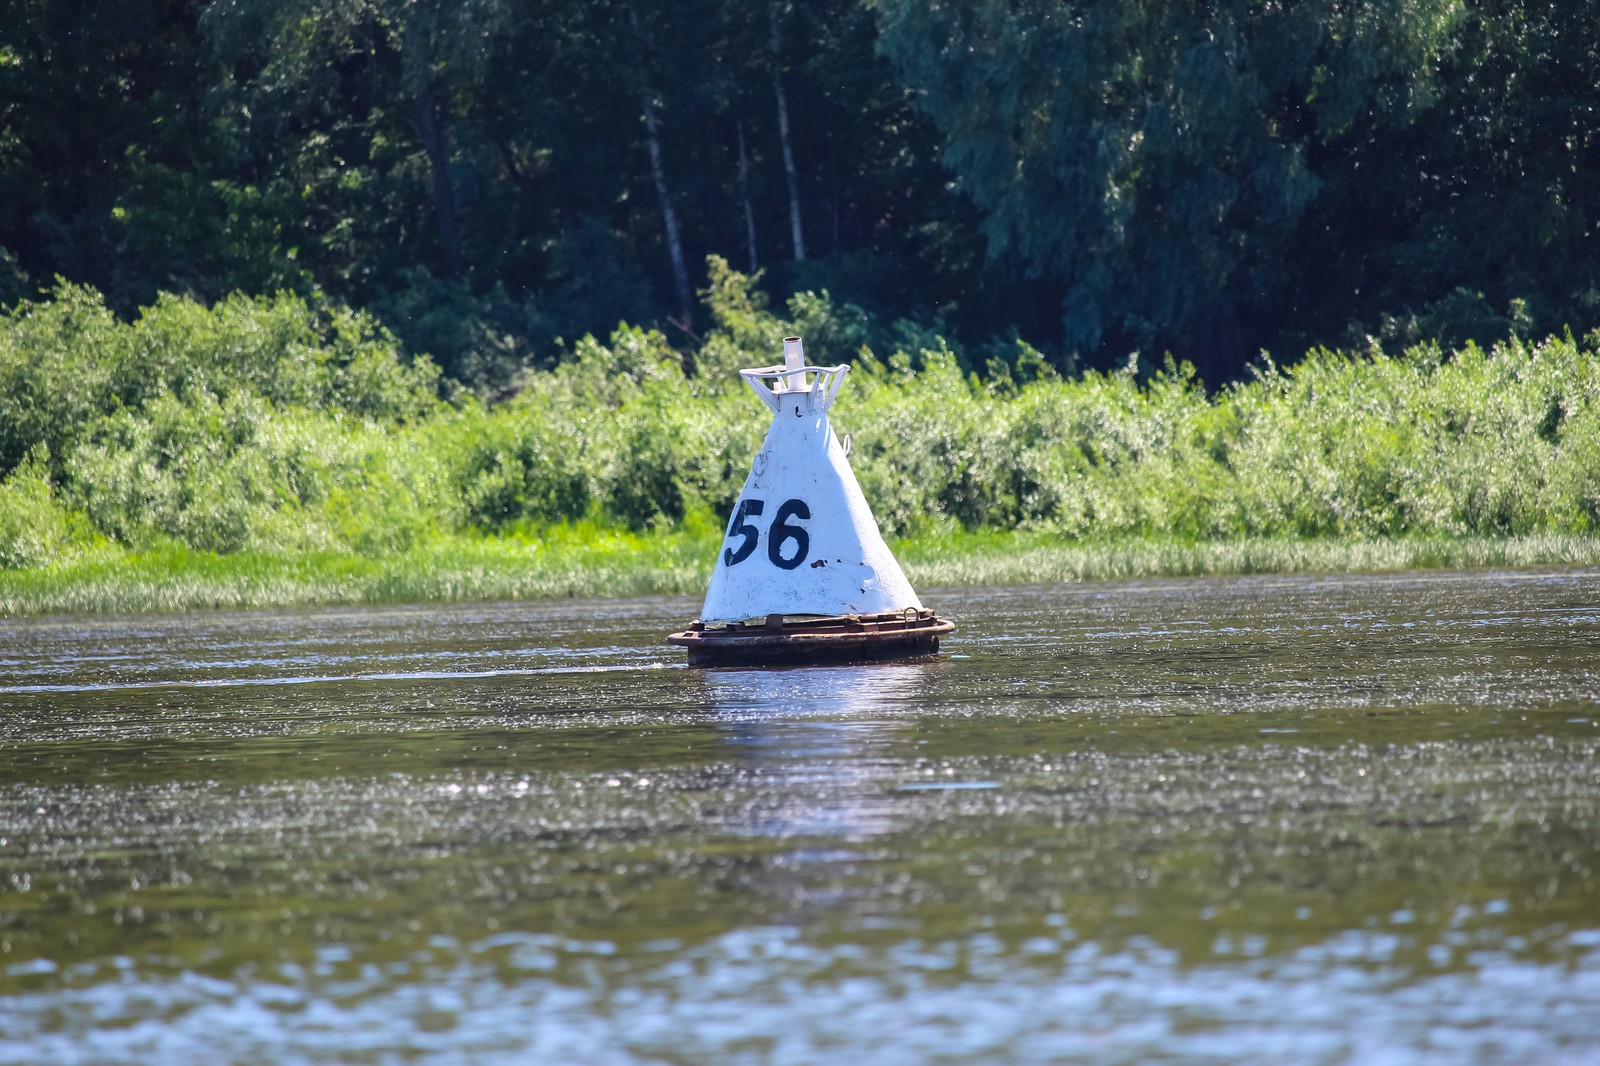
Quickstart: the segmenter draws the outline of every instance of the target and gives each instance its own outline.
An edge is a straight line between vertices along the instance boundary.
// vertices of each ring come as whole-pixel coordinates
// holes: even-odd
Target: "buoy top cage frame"
[[[799,337],[786,337],[784,341],[784,364],[739,370],[740,375],[769,409],[775,414],[779,413],[782,394],[806,393],[809,407],[814,411],[826,412],[830,409],[850,369],[847,364],[830,367],[809,366],[805,364],[802,342]]]

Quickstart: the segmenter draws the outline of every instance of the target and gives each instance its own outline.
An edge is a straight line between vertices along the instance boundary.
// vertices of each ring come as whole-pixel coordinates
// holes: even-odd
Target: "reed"
[[[611,530],[587,530],[580,526],[555,528],[538,537],[444,537],[380,559],[348,553],[269,554],[246,552],[222,555],[173,546],[141,553],[111,549],[65,563],[23,570],[0,571],[0,615],[166,612],[199,609],[612,596],[689,592],[702,586],[716,544],[704,535],[675,532],[640,534]]]
[[[72,561],[38,568],[0,571],[0,617],[49,614],[130,613],[320,605],[507,600],[646,595],[701,596],[720,540],[716,533],[675,531],[642,533],[586,529],[581,524],[545,531],[545,535],[444,538],[380,559],[345,553],[216,555],[173,546],[143,553],[107,548]],[[1345,540],[1132,541],[1081,545],[1045,533],[984,531],[938,534],[897,541],[893,548],[919,589],[979,585],[1030,585],[1183,576],[1282,573],[1393,572],[1428,568],[1468,569],[1600,566],[1600,539],[1567,534],[1500,538]]]
[[[1520,537],[1414,538],[1368,540],[1245,539],[1201,542],[1146,541],[1076,544],[1041,534],[1022,532],[947,535],[903,541],[896,550],[909,576],[919,586],[1019,585],[1109,581],[1159,577],[1313,573],[1387,573],[1425,569],[1458,569],[1582,567],[1600,566],[1600,538],[1552,533]]]

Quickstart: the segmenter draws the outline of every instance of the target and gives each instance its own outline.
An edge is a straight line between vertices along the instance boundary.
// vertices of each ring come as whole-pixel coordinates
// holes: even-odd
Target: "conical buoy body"
[[[849,367],[806,367],[798,338],[788,338],[784,365],[740,371],[774,416],[730,519],[699,621],[686,632],[672,635],[668,641],[689,648],[691,663],[772,662],[798,659],[895,657],[937,651],[938,636],[954,628],[925,609],[883,539],[827,414]]]

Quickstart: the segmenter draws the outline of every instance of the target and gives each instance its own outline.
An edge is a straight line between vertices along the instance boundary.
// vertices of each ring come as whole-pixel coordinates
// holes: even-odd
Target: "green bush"
[[[253,299],[235,295],[208,308],[192,300],[164,294],[131,324],[118,321],[95,290],[61,283],[48,301],[22,303],[0,320],[0,472],[14,467],[35,445],[44,444],[59,461],[99,418],[123,411],[138,412],[159,399],[249,394],[275,406],[340,411],[383,422],[409,422],[425,417],[437,406],[438,371],[428,360],[404,360],[394,340],[368,316],[340,308],[317,308],[290,294]]]
[[[500,402],[437,399],[437,372],[427,360],[409,361],[368,317],[287,297],[224,300],[212,307],[164,296],[131,323],[118,322],[93,291],[69,286],[0,320],[0,454],[9,472],[0,491],[0,563],[33,567],[100,534],[126,545],[177,543],[201,552],[340,550],[383,556],[437,535],[471,530],[528,534],[580,521],[585,529],[717,524],[730,512],[769,419],[736,370],[777,361],[781,337],[804,328],[813,363],[850,362],[854,370],[833,416],[868,498],[887,534],[1027,528],[1073,540],[1448,536],[1594,533],[1600,525],[1600,336],[1445,350],[1421,344],[1395,356],[1314,351],[1289,368],[1264,360],[1255,378],[1208,396],[1185,365],[1058,377],[1014,337],[985,346],[986,380],[935,335],[906,323],[881,332],[819,294],[794,298],[781,317],[765,307],[746,278],[714,262],[707,298],[714,325],[695,351],[676,351],[659,332],[623,325],[605,342],[586,336]]]
[[[34,449],[10,475],[0,480],[0,570],[38,567],[71,559],[93,544],[95,539],[92,528],[85,517],[66,508],[56,497],[49,477],[47,455],[41,446]]]
[[[99,529],[122,543],[145,547],[171,538],[193,549],[216,552],[350,549],[373,555],[408,546],[430,531],[455,525],[456,510],[440,463],[409,434],[335,413],[276,409],[257,396],[241,393],[218,400],[204,393],[186,402],[168,394],[155,400],[143,412],[121,411],[104,419],[73,452],[67,464],[67,491]]]
[[[459,499],[463,519],[469,526],[490,531],[584,515],[590,508],[594,494],[590,475],[583,462],[582,414],[529,391],[490,411],[474,400],[436,422],[426,433],[426,446],[440,456],[447,470],[451,489]]]
[[[119,324],[94,289],[63,284],[55,289],[52,299],[39,303],[21,302],[0,321],[0,475],[11,470],[40,445],[52,456],[62,457],[87,424],[117,407],[116,382],[131,359],[131,330]]]

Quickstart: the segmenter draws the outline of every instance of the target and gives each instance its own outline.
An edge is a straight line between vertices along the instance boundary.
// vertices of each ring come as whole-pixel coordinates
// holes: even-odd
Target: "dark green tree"
[[[201,25],[224,73],[216,100],[220,119],[236,132],[242,153],[279,183],[295,183],[316,215],[320,279],[332,272],[352,281],[398,243],[440,277],[458,278],[467,272],[455,171],[466,152],[453,146],[458,118],[484,90],[480,76],[487,59],[485,42],[496,34],[504,10],[491,0],[451,5],[435,0],[359,0],[330,4],[291,0],[216,0],[206,10]]]
[[[0,0],[0,249],[0,272],[16,289],[18,271],[44,286],[57,274],[96,285],[125,308],[154,294],[155,281],[133,247],[118,204],[153,168],[190,168],[197,142],[206,135],[198,113],[209,79],[196,28],[200,0]]]
[[[1408,123],[1433,101],[1433,71],[1454,26],[1455,0],[1409,0],[1403,4],[1265,5],[1246,0],[1176,4],[1135,2],[930,4],[916,0],[872,0],[882,25],[882,46],[943,132],[945,161],[983,213],[983,230],[995,255],[1018,257],[1035,274],[1061,279],[1064,339],[1070,348],[1092,351],[1109,342],[1170,348],[1222,372],[1244,354],[1240,318],[1268,311],[1283,288],[1285,249],[1321,184],[1309,160],[1311,144],[1335,141],[1357,127]]]
[[[1529,3],[1473,3],[1453,25],[1449,47],[1440,53],[1424,120],[1408,124],[1353,125],[1341,138],[1313,145],[1309,159],[1324,183],[1286,259],[1293,264],[1284,324],[1300,347],[1329,340],[1358,344],[1369,334],[1394,347],[1427,339],[1449,345],[1500,340],[1509,332],[1585,331],[1600,322],[1600,112],[1594,101],[1600,78],[1600,19],[1584,0]]]

